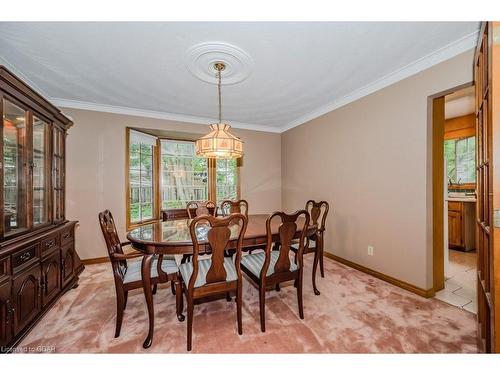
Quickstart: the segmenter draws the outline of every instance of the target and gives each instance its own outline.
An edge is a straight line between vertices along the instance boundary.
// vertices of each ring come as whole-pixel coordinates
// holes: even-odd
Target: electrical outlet
[[[367,252],[369,256],[373,256],[374,254],[374,247],[370,245],[368,245]]]

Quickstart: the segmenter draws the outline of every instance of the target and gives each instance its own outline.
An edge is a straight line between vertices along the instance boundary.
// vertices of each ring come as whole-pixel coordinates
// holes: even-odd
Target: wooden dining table
[[[130,231],[126,236],[133,248],[143,253],[142,268],[143,289],[148,310],[149,324],[148,334],[143,344],[144,349],[151,346],[154,332],[154,317],[153,296],[151,284],[151,265],[154,257],[161,254],[166,255],[188,255],[193,253],[193,245],[190,234],[189,227],[191,219],[179,219],[177,220],[159,221],[138,226]],[[243,242],[243,249],[253,249],[257,246],[265,246],[267,241],[266,222],[269,215],[264,214],[248,215],[248,223]],[[237,236],[239,228],[236,223],[230,227],[231,235],[227,248],[232,249],[236,248]],[[200,231],[198,238],[200,245],[200,251],[211,252],[206,237],[206,231]],[[279,219],[271,223],[273,242],[279,242]],[[299,238],[305,221],[304,217],[298,217],[297,228],[294,238]],[[308,226],[307,236],[314,234],[317,226]]]

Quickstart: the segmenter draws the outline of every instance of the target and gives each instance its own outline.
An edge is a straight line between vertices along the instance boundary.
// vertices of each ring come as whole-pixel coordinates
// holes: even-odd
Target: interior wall
[[[470,50],[363,98],[344,106],[282,134],[282,200],[284,209],[291,210],[304,205],[308,199],[327,200],[331,206],[325,237],[325,251],[424,289],[432,288],[432,180],[431,127],[428,97],[443,91],[472,81],[473,51]],[[374,256],[367,255],[367,245],[374,245]]]
[[[167,130],[199,134],[200,136],[208,131],[208,126],[148,118],[91,111],[63,108],[63,112],[73,119],[74,125],[69,131],[67,139],[66,190],[66,215],[68,219],[80,221],[76,233],[76,247],[81,259],[89,259],[107,256],[105,245],[98,222],[98,213],[108,207],[113,213],[121,239],[125,241],[126,228],[125,185],[125,141],[126,127]],[[280,134],[237,129],[233,129],[235,135],[243,138],[245,154],[240,172],[241,182],[241,196],[249,201],[251,213],[268,213],[281,208],[281,143]]]

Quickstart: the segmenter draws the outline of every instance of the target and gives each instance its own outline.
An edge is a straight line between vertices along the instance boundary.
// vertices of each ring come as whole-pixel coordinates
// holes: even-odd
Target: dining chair
[[[189,220],[198,216],[203,215],[207,215],[216,216],[216,204],[212,201],[209,200],[204,202],[195,201],[191,201],[187,203],[186,208]]]
[[[186,296],[187,304],[187,350],[192,351],[192,332],[194,308],[195,301],[208,296],[226,294],[232,292],[236,292],[238,334],[242,335],[242,278],[240,264],[242,244],[248,221],[244,214],[236,213],[225,217],[219,218],[208,215],[198,216],[190,223],[190,233],[193,244],[193,261],[179,265],[179,272],[182,284],[182,290]],[[224,257],[224,252],[236,239],[236,255],[234,259]],[[205,252],[208,248],[210,252],[210,258],[198,260],[201,251]],[[179,311],[182,311],[182,299]]]
[[[274,288],[282,282],[293,280],[297,291],[299,314],[300,318],[304,320],[302,291],[303,265],[303,260],[302,256],[303,252],[307,229],[309,225],[309,213],[305,210],[300,210],[290,215],[283,212],[274,212],[266,221],[266,225],[267,243],[264,251],[243,256],[241,260],[241,269],[249,278],[251,282],[259,291],[260,318],[261,326],[261,331],[265,333],[265,294],[267,289]],[[291,259],[290,254],[291,245],[297,231],[297,221],[302,215],[305,219],[300,234],[298,251],[295,259]],[[273,243],[271,226],[274,220],[278,222],[278,218],[281,222],[278,231],[280,240]]]
[[[245,215],[248,219],[249,203],[245,200],[225,200],[223,201],[222,201],[220,206],[222,215],[227,216],[233,213],[241,213]]]
[[[130,242],[120,242],[113,217],[109,209],[98,214],[101,228],[107,247],[110,260],[113,272],[116,294],[117,310],[115,337],[119,337],[122,324],[124,311],[126,307],[128,298],[128,292],[134,289],[143,288],[141,267],[142,259],[133,259],[144,256],[139,252],[133,252],[125,254],[122,248],[130,244]],[[170,281],[177,289],[177,294],[181,294],[177,276],[178,268],[175,259],[164,258],[162,254],[155,258],[151,264],[151,282],[153,286],[153,294],[156,294],[157,284]],[[179,320],[182,320],[181,315],[177,310]]]
[[[316,274],[319,260],[321,278],[324,278],[324,266],[323,262],[324,244],[324,235],[326,219],[329,211],[329,206],[328,202],[324,201],[317,202],[313,200],[307,200],[305,208],[309,213],[311,222],[310,225],[313,225],[317,227],[315,233],[308,237],[304,249],[303,254],[314,253],[314,257],[312,275],[312,282],[315,295],[321,295],[316,285]],[[299,245],[297,242],[291,245],[291,250],[297,253]]]

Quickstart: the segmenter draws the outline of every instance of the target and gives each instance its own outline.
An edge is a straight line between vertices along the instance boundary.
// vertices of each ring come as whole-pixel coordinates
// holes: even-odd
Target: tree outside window
[[[213,200],[218,206],[225,199],[235,200],[239,198],[239,176],[237,159],[207,159],[196,156],[195,141],[166,139],[131,129],[127,129],[129,135],[128,152],[128,206],[128,226],[155,220],[160,216],[160,210],[173,209],[185,209],[188,202]],[[152,130],[147,132],[154,134]]]
[[[445,140],[444,145],[444,151],[446,163],[446,169],[448,181],[455,184],[475,183],[476,177],[475,144],[476,146],[475,136],[458,139]]]
[[[131,131],[129,139],[129,175],[130,223],[137,223],[150,220],[155,217],[154,210],[154,155],[156,144],[156,138],[135,131]]]

